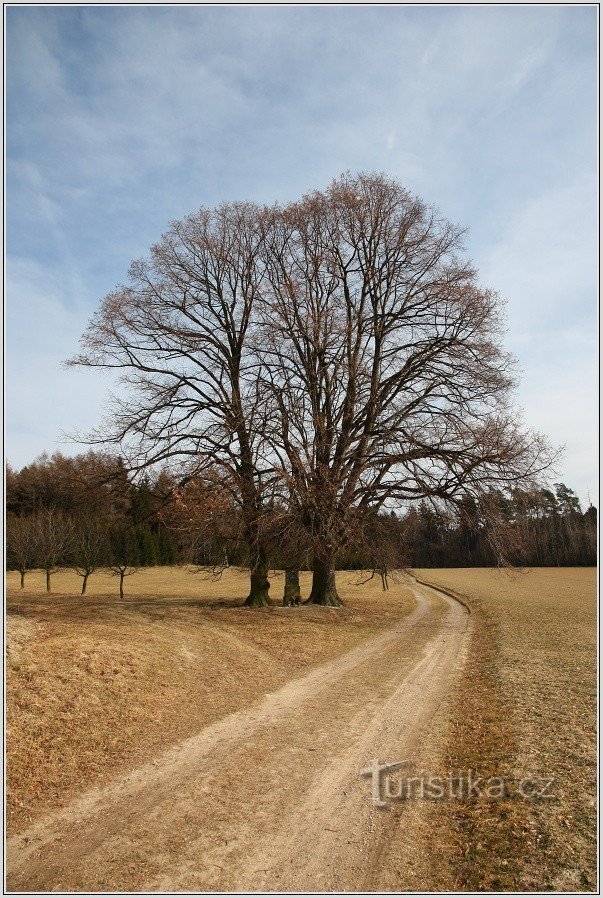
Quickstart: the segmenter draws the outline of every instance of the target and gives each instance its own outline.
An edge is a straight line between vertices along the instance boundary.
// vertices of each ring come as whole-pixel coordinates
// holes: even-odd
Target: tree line
[[[443,515],[424,501],[401,516],[392,515],[387,523],[388,539],[392,548],[389,557],[389,567],[492,567],[506,564],[531,567],[546,566],[594,566],[597,562],[597,510],[591,505],[583,512],[576,494],[563,483],[556,483],[553,489],[515,490],[506,496],[499,492],[484,497],[485,510],[469,498],[465,501],[462,513],[454,516]],[[344,567],[366,569],[366,556],[357,553],[348,555]],[[493,506],[498,518],[493,529],[490,524]],[[501,538],[504,545],[504,556],[500,550]]]
[[[62,567],[73,568],[81,578],[84,595],[90,576],[100,569],[109,569],[116,577],[123,597],[125,578],[141,568],[158,565],[187,564],[217,573],[228,566],[250,566],[243,515],[215,470],[213,486],[208,488],[206,478],[192,479],[184,486],[167,471],[131,478],[122,457],[94,451],[72,457],[44,455],[18,472],[8,465],[6,481],[7,521],[7,568],[19,571],[23,588],[28,570],[43,569],[50,592],[53,572]],[[596,564],[596,511],[592,506],[583,513],[577,496],[563,484],[556,484],[554,491],[546,489],[489,494],[485,509],[467,497],[461,504],[462,512],[450,517],[423,501],[401,512],[380,513],[365,517],[365,527],[357,529],[335,561],[338,567],[370,571],[380,575],[385,585],[390,572],[403,567],[452,567],[495,566],[502,561],[497,545],[503,529],[505,546],[510,563],[532,566]],[[288,509],[274,507],[265,524],[269,567],[290,570],[285,585],[285,601],[296,601],[299,597],[298,569],[312,569],[312,541],[282,526]],[[493,507],[500,517],[492,527]]]
[[[152,491],[145,479],[136,485],[129,479],[121,460],[96,451],[70,458],[57,453],[50,457],[45,454],[18,472],[7,465],[6,490],[7,568],[19,571],[23,588],[27,571],[37,569],[45,570],[47,590],[51,591],[51,575],[60,567],[74,568],[82,579],[82,595],[86,592],[89,577],[99,569],[108,569],[118,577],[120,594],[123,598],[125,578],[142,566],[179,564],[181,554],[172,536],[156,517]]]

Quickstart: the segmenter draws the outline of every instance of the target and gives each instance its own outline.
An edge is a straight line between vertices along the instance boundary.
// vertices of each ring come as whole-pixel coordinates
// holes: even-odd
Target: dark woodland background
[[[35,568],[52,569],[62,566],[80,568],[82,576],[100,567],[123,566],[139,567],[188,563],[203,566],[247,565],[247,560],[237,504],[220,482],[219,475],[180,487],[166,471],[133,480],[128,477],[123,460],[99,451],[72,457],[45,454],[19,471],[7,467],[6,489],[7,511],[7,568],[24,571]],[[375,514],[369,539],[360,539],[336,560],[339,569],[494,566],[507,563],[524,566],[591,566],[596,564],[596,510],[592,505],[584,511],[573,491],[561,482],[548,489],[488,494],[488,514],[468,497],[460,503],[457,516],[445,515],[425,502],[409,508]],[[291,567],[286,540],[275,526],[270,563],[276,569]],[[506,531],[504,563],[490,534],[488,523],[493,511]],[[267,527],[280,516],[278,507],[268,511]],[[300,568],[311,567],[311,556],[300,562]]]

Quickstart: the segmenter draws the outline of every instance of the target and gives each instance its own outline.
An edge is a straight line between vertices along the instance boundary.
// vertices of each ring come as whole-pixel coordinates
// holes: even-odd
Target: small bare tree
[[[125,578],[138,573],[138,568],[131,567],[130,564],[123,562],[115,562],[111,564],[109,569],[113,575],[119,577],[119,594],[121,599],[125,597],[124,584]]]
[[[68,565],[72,550],[74,529],[72,520],[61,512],[54,509],[43,509],[31,517],[34,552],[37,564],[45,571],[47,592],[51,592],[51,576],[59,567]]]
[[[110,548],[108,538],[107,528],[104,522],[94,518],[87,517],[78,519],[74,524],[72,544],[72,564],[75,571],[82,579],[81,595],[86,594],[88,581],[90,575],[107,564],[110,559]]]
[[[18,570],[20,574],[20,588],[24,589],[26,572],[35,567],[36,560],[34,531],[30,517],[24,517],[8,514],[6,520],[6,542],[7,564],[8,569]]]
[[[138,573],[139,550],[134,537],[132,528],[125,525],[118,525],[111,528],[108,535],[109,556],[109,569],[113,575],[119,577],[119,590],[120,598],[124,599],[124,584],[125,578]]]

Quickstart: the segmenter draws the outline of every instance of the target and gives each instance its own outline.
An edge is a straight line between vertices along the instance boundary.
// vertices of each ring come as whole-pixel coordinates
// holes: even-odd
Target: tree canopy
[[[534,490],[555,457],[543,437],[525,428],[512,404],[513,361],[502,346],[502,302],[495,292],[480,285],[476,271],[464,255],[461,230],[392,179],[379,175],[343,175],[323,191],[316,191],[284,207],[239,203],[204,209],[171,226],[146,259],[132,263],[128,282],[105,298],[71,364],[120,370],[127,393],[92,439],[118,446],[129,470],[141,471],[163,463],[183,486],[193,479],[207,483],[216,475],[240,514],[251,574],[250,605],[267,603],[270,544],[279,528],[290,535],[293,527],[313,553],[313,602],[338,604],[334,572],[336,558],[361,535],[381,511],[423,501],[460,513],[470,500],[486,508],[484,497],[495,491]]]

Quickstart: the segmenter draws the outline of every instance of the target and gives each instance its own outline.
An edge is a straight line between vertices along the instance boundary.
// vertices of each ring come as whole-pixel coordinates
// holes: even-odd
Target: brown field
[[[360,586],[358,574],[339,573],[337,585],[347,605],[340,609],[272,607],[255,611],[239,607],[246,593],[247,576],[230,570],[217,582],[181,568],[149,569],[126,579],[126,600],[118,599],[116,579],[102,573],[92,575],[87,597],[77,595],[80,581],[72,571],[53,576],[53,593],[47,596],[41,571],[29,574],[23,591],[14,572],[7,575],[8,618],[7,625],[8,817],[11,833],[25,833],[33,822],[70,803],[74,797],[144,763],[217,720],[390,628],[417,606],[408,580],[383,592],[377,579]],[[552,801],[520,801],[418,802],[390,816],[377,813],[362,839],[378,846],[370,879],[354,879],[356,831],[347,836],[348,879],[317,880],[316,889],[331,880],[347,890],[592,891],[596,888],[595,742],[595,571],[591,569],[545,569],[510,573],[488,570],[416,570],[418,578],[456,593],[472,610],[463,664],[425,732],[415,760],[431,773],[471,769],[484,776],[552,778]],[[384,669],[398,678],[442,624],[445,607],[433,597],[429,618],[383,654]],[[312,739],[347,720],[344,706],[329,706],[329,692],[312,717],[301,708],[290,738],[294,758],[307,734],[309,759],[316,759]],[[381,684],[380,661],[375,660],[370,679],[349,696],[351,716],[382,702],[390,687]],[[98,882],[138,888],[147,859],[142,848],[127,881],[125,871]],[[282,599],[283,573],[272,576],[274,603]],[[288,748],[266,735],[265,757]],[[310,576],[302,574],[302,594],[308,594]],[[267,879],[266,888],[281,888],[284,881]],[[343,679],[339,699],[348,701]],[[230,881],[216,879],[220,891]],[[362,782],[358,801],[366,801]],[[295,817],[294,795],[288,808]]]
[[[81,580],[71,571],[60,571],[52,577],[53,594],[46,594],[44,572],[30,572],[21,591],[16,571],[7,573],[7,736],[8,740],[7,791],[9,831],[17,831],[84,789],[155,756],[162,749],[195,732],[220,717],[250,704],[257,696],[270,691],[314,665],[338,656],[398,619],[414,605],[408,589],[396,585],[385,594],[376,578],[360,588],[355,574],[340,574],[338,586],[347,606],[337,609],[272,607],[258,610],[241,608],[249,582],[246,573],[229,569],[218,582],[183,568],[153,568],[126,578],[126,600],[118,599],[116,578],[102,571],[90,577],[87,596],[80,597]],[[272,576],[274,602],[282,598],[283,573]],[[302,594],[309,593],[310,574],[301,574]]]
[[[458,689],[441,713],[441,729],[449,735],[443,758],[447,768],[464,769],[471,767],[484,774],[553,779],[551,801],[476,802],[471,806],[444,808],[449,817],[439,819],[440,849],[448,844],[450,874],[440,873],[451,887],[481,890],[518,890],[593,891],[596,884],[596,569],[560,568],[508,572],[485,569],[416,570],[417,577],[455,592],[472,606],[474,622],[473,639]]]

